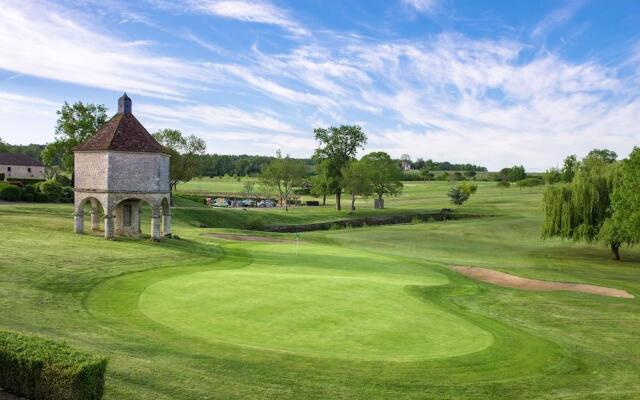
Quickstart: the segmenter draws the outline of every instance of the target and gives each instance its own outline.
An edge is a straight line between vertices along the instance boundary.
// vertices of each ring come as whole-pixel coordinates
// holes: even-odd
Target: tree
[[[461,185],[465,184],[461,184],[450,188],[447,194],[453,204],[457,205],[461,205],[468,200],[471,194],[470,190],[468,190]]]
[[[562,173],[556,168],[549,168],[544,174],[544,180],[546,184],[554,184],[560,182],[562,179]]]
[[[331,187],[331,180],[328,174],[328,164],[327,160],[322,160],[316,164],[316,175],[312,176],[311,179],[312,184],[311,191],[311,195],[318,197],[322,197],[322,205],[325,206],[326,204],[326,196],[330,193]]]
[[[164,129],[153,134],[154,138],[167,149],[170,154],[170,190],[173,192],[176,188],[178,183],[190,181],[197,173],[199,166],[199,156],[204,154],[206,150],[206,145],[203,139],[196,137],[195,135],[185,136],[178,130],[168,129]]]
[[[342,185],[351,195],[350,213],[355,211],[355,201],[357,196],[367,196],[374,193],[374,186],[372,180],[372,172],[370,168],[370,164],[362,161],[352,160],[347,165],[342,172]]]
[[[563,167],[561,170],[562,181],[568,183],[572,182],[579,165],[576,155],[571,155],[566,157],[563,163]]]
[[[383,203],[382,198],[384,194],[393,195],[398,195],[402,190],[403,185],[401,181],[402,177],[402,171],[387,153],[383,152],[373,152],[364,156],[361,161],[369,171],[373,194],[374,193],[378,195],[378,200],[379,208],[383,208]]]
[[[614,163],[617,159],[618,158],[617,153],[611,150],[605,149],[593,149],[588,153],[587,157],[596,157],[602,159],[606,164],[610,164]]]
[[[243,184],[243,195],[250,197],[252,194],[253,196],[254,190],[255,182],[251,180],[246,180]]]
[[[464,176],[468,179],[473,179],[477,175],[476,171],[469,170],[471,171],[466,171],[464,172]]]
[[[511,186],[510,182],[506,181],[507,180],[504,180],[497,182],[497,185],[495,185],[501,189],[501,193],[503,193],[503,191],[505,188],[509,188]]]
[[[526,171],[525,173],[525,168],[522,166],[512,166],[507,173],[507,179],[511,182],[516,182],[524,179],[527,178]]]
[[[55,130],[55,138],[54,142],[49,144],[42,152],[41,156],[45,165],[50,166],[59,160],[64,170],[71,173],[73,178],[74,164],[73,149],[77,146],[91,137],[104,125],[107,120],[106,107],[103,105],[97,105],[89,103],[85,104],[79,101],[70,106],[66,101],[61,109],[57,112],[58,118]]]
[[[341,211],[342,175],[342,171],[355,156],[359,149],[363,149],[367,141],[367,136],[358,125],[341,125],[340,127],[318,128],[314,129],[315,139],[320,142],[320,146],[315,152],[313,158],[317,161],[327,160],[327,175],[330,179],[329,185],[332,191],[336,196],[336,209]]]
[[[302,183],[305,173],[304,163],[300,160],[295,160],[287,156],[283,158],[279,150],[276,158],[272,160],[270,164],[263,169],[260,177],[264,185],[272,188],[278,192],[281,201],[285,207],[285,210],[288,211],[289,203],[294,194],[292,189]]]
[[[5,153],[9,152],[9,148],[8,144],[6,144],[0,137],[0,153]]]
[[[638,189],[640,186],[640,148],[635,147],[627,160],[623,160],[614,177],[614,188],[611,197],[611,203],[612,217],[604,223],[600,233],[601,239],[607,243],[619,244],[612,246],[613,255],[615,259],[620,259],[619,248],[621,244],[632,246],[640,241],[640,192]]]
[[[611,249],[614,258],[619,260],[620,237],[616,235],[610,220],[612,212],[610,196],[614,188],[616,165],[606,163],[600,156],[592,155],[584,158],[579,165],[571,183],[560,186],[547,186],[543,199],[545,220],[543,226],[543,238],[557,237],[579,241],[593,242],[600,240],[606,240]]]
[[[542,179],[535,177],[529,177],[531,178],[526,178],[521,180],[517,182],[518,187],[522,188],[523,187],[528,187],[531,193],[533,187],[539,186],[543,184],[543,183]]]
[[[434,174],[426,167],[428,166],[423,166],[420,170],[420,174],[424,181],[432,180],[434,178]]]

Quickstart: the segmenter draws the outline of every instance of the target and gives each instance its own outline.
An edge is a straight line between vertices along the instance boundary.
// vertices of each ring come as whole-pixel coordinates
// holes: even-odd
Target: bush
[[[72,186],[72,183],[70,178],[65,175],[59,173],[55,175],[54,180],[59,183],[63,186]]]
[[[0,199],[7,201],[17,201],[21,199],[22,195],[22,188],[14,185],[1,184],[0,187]]]
[[[73,188],[69,186],[65,186],[62,193],[61,200],[64,203],[72,203],[74,200],[74,190]]]
[[[4,181],[5,179],[5,175],[4,173],[0,173],[0,181]]]
[[[29,179],[25,178],[25,179],[12,178],[12,182],[19,182],[21,187],[22,186],[31,185],[43,181],[43,179]]]
[[[0,331],[0,387],[10,392],[33,400],[46,399],[101,399],[104,391],[104,376],[107,364],[107,359],[74,350],[67,345],[41,338]]]
[[[39,184],[40,191],[45,195],[48,200],[52,202],[56,202],[60,201],[63,195],[63,186],[58,182],[54,180],[48,180]]]
[[[461,185],[457,185],[459,186],[452,187],[447,194],[453,204],[457,205],[461,205],[468,200],[471,194],[469,190]]]
[[[264,221],[260,217],[252,216],[247,219],[247,220],[245,224],[246,229],[253,230],[263,230],[265,227]]]
[[[31,202],[35,201],[36,191],[34,185],[27,185],[23,188],[21,200],[27,202]]]
[[[319,206],[320,204],[320,202],[318,201],[307,201],[304,203],[308,206]]]

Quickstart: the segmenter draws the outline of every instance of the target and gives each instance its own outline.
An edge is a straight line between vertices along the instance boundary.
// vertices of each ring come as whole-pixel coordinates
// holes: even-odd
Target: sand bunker
[[[570,291],[581,292],[598,295],[625,298],[634,298],[634,296],[624,290],[622,290],[587,284],[572,283],[548,281],[524,278],[485,268],[473,267],[456,266],[452,268],[458,272],[473,279],[505,287],[534,291]]]
[[[231,234],[215,233],[202,234],[207,237],[211,237],[220,239],[240,241],[265,242],[279,243],[280,242],[290,242],[291,240],[269,237],[258,236],[244,235]]]

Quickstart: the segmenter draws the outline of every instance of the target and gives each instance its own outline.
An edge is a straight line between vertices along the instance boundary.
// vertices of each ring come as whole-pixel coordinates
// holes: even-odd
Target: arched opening
[[[85,197],[78,205],[75,211],[76,221],[76,233],[83,233],[88,232],[92,234],[98,234],[102,231],[101,224],[101,220],[104,219],[105,211],[103,204],[97,199],[93,197]],[[89,219],[85,217],[89,215]]]
[[[128,198],[122,200],[115,205],[114,210],[114,235],[121,237],[139,237],[143,234],[141,228],[143,219],[143,215],[151,210],[152,224],[153,224],[153,219],[157,217],[157,211],[152,203],[145,199],[137,198]],[[153,225],[151,229],[151,236],[153,236]]]

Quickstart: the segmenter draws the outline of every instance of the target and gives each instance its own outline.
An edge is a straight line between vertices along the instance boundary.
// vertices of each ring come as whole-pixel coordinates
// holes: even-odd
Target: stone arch
[[[113,201],[113,236],[138,237],[141,235],[141,221],[143,217],[142,209],[145,203],[151,208],[151,235],[154,240],[160,239],[160,233],[159,233],[161,213],[161,207],[156,198],[143,195],[133,195],[129,197],[125,196],[121,196]]]
[[[90,230],[95,232],[100,230],[100,213],[107,214],[107,211],[105,207],[105,199],[98,195],[92,195],[88,195],[80,196],[76,196],[74,208],[75,232],[81,234],[85,231],[84,227],[85,207],[88,203],[91,205],[90,217]]]

